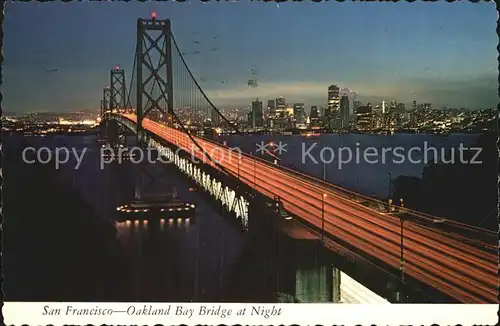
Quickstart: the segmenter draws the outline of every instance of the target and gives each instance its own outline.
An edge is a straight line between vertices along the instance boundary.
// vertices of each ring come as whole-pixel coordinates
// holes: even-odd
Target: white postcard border
[[[272,325],[289,324],[309,325],[316,324],[330,325],[334,324],[351,325],[457,325],[495,325],[498,320],[498,305],[492,304],[396,304],[392,305],[380,304],[305,304],[271,304],[229,303],[145,303],[39,302],[4,302],[3,311],[5,325],[19,325],[24,324],[35,325],[94,324],[130,325],[139,324],[143,325],[166,324],[173,325],[184,324],[189,325],[206,324],[211,325],[226,324],[245,324],[249,325],[264,324]],[[215,315],[208,314],[200,315],[201,307],[210,308],[231,310],[231,314],[222,318],[221,314]],[[110,315],[79,315],[83,308],[89,313],[95,313],[95,309],[109,309],[113,311]],[[58,311],[48,309],[59,309],[60,314],[52,315],[44,313]],[[76,311],[74,315],[65,313],[69,311]],[[189,311],[194,312],[189,317]],[[267,319],[265,312],[269,312]],[[164,312],[158,315],[153,313]],[[245,314],[240,313],[245,309]]]

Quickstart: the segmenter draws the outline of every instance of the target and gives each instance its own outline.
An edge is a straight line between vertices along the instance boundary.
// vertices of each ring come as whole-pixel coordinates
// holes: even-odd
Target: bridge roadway
[[[382,261],[395,268],[400,268],[400,217],[382,213],[343,196],[326,184],[308,177],[287,170],[244,153],[238,161],[239,155],[227,147],[199,137],[195,137],[197,143],[226,169],[239,176],[242,181],[268,197],[280,196],[287,210],[320,229],[322,224],[322,195],[328,195],[324,199],[324,227],[326,236],[336,237],[350,244],[369,256]],[[495,245],[479,240],[475,242],[465,241],[458,236],[408,219],[404,224],[404,273],[464,303],[497,303],[497,275],[498,262]],[[142,127],[173,144],[195,154],[198,159],[203,159],[203,154],[193,143],[186,133],[145,118]],[[122,115],[135,123],[137,116],[129,114]],[[209,164],[214,165],[211,161],[205,160]]]

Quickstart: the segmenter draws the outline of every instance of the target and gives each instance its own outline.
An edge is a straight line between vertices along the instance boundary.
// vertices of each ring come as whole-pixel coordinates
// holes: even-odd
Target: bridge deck
[[[361,204],[354,198],[346,197],[345,191],[310,177],[271,164],[245,154],[241,156],[222,145],[203,139],[195,137],[197,143],[229,172],[261,193],[271,198],[278,195],[282,200],[286,209],[315,227],[321,227],[322,208],[324,205],[325,223],[325,234],[339,238],[362,251],[396,268],[400,267],[400,219],[397,215],[385,214],[373,207]],[[413,214],[415,218],[404,221],[404,261],[406,274],[464,303],[497,303],[497,275],[498,259],[496,253],[496,244],[487,242],[480,238],[474,239],[452,232],[446,232],[419,222],[420,215]],[[145,129],[194,155],[199,159],[203,159],[204,153],[198,149],[187,134],[159,123],[145,119],[142,124]],[[122,116],[135,123],[136,116],[127,114]],[[205,159],[206,164],[216,165]],[[327,197],[322,199],[324,193]]]

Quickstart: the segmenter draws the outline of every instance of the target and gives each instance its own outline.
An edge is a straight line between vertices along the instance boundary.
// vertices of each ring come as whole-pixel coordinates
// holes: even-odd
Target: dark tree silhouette
[[[496,147],[497,135],[493,133],[480,135],[473,147],[482,148],[481,152],[475,161],[481,161],[481,164],[461,163],[458,148],[455,148],[455,163],[432,163],[425,167],[421,178],[402,176],[397,178],[394,182],[394,199],[404,198],[405,206],[421,211],[457,221],[497,231],[498,226],[497,219],[498,192],[497,185],[497,174],[498,152]],[[470,162],[474,156],[476,151],[466,150],[463,156],[464,162]],[[452,154],[450,150],[445,160],[448,161]]]

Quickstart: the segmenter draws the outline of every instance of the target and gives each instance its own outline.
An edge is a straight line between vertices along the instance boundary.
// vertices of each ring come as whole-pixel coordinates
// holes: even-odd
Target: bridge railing
[[[482,300],[487,297],[485,295],[479,294],[479,287],[486,289],[481,280],[476,280],[475,276],[472,275],[471,283],[467,282],[467,284],[480,284],[475,289],[470,286],[459,286],[451,288],[450,289],[446,282],[456,282],[455,279],[449,279],[442,280],[436,277],[445,275],[447,278],[450,274],[452,276],[458,272],[455,272],[452,263],[462,261],[462,254],[459,250],[461,241],[453,241],[450,239],[443,238],[443,234],[440,232],[442,234],[436,235],[439,239],[432,239],[436,237],[431,237],[430,241],[437,244],[441,243],[445,246],[448,246],[444,243],[452,242],[451,247],[454,251],[454,259],[453,257],[449,260],[446,258],[449,254],[441,249],[435,249],[440,251],[441,258],[446,259],[445,269],[442,275],[439,268],[432,266],[436,266],[440,263],[432,261],[433,258],[429,252],[434,252],[431,247],[424,245],[422,246],[426,247],[421,250],[424,258],[419,257],[415,258],[411,265],[409,264],[405,266],[412,266],[409,270],[413,272],[409,273],[421,281],[431,286],[436,286],[441,290],[451,294],[454,297],[460,298],[466,302],[470,301],[469,292],[464,291],[471,291],[470,294],[475,293],[478,295],[477,299]],[[248,178],[240,181],[252,186],[252,180],[247,180],[252,178],[251,172],[248,164],[256,163],[260,167],[265,164],[266,174],[272,173],[277,177],[287,175],[287,183],[295,183],[294,179],[295,177],[303,183],[304,183],[305,179],[315,179],[286,168],[276,166],[270,162],[261,159],[245,153],[241,153],[241,156],[232,157],[239,160],[236,166],[235,161],[231,162],[233,163],[222,160],[225,166],[229,167],[228,171],[232,177],[236,176],[236,170],[240,176],[239,170],[240,164],[243,164],[245,173]],[[181,131],[162,126],[159,123],[151,124],[148,129],[155,131],[169,142],[176,144],[180,141],[181,148],[189,150],[192,145],[193,140],[205,148],[204,149],[200,148],[196,152],[197,159],[204,155],[206,151],[215,150],[225,148],[221,152],[225,152],[231,149],[214,141],[197,137],[188,137]],[[355,253],[358,249],[369,256],[373,256],[373,259],[377,258],[371,252],[372,246],[380,247],[378,240],[388,244],[395,241],[397,235],[392,234],[391,239],[385,237],[379,238],[369,235],[371,240],[368,246],[364,246],[365,241],[360,240],[361,238],[355,236],[354,234],[351,236],[346,229],[350,229],[347,224],[338,228],[339,233],[327,237],[331,238],[335,243],[338,236],[343,242],[341,240],[340,244],[349,241],[349,244],[355,247]],[[374,219],[382,219],[379,221],[374,220],[369,223],[379,225],[383,228],[388,229],[392,229],[392,233],[396,233],[399,231],[393,227],[399,216],[393,216],[394,220],[391,221],[379,212],[374,210],[372,214],[371,214]],[[285,184],[276,186],[277,188],[284,197],[287,198],[287,203],[291,205],[290,208],[292,212],[300,213],[304,210],[294,208],[301,204],[294,203],[289,197]],[[314,196],[314,193],[319,192],[326,191],[327,187],[323,188],[319,187],[317,182],[305,182],[307,183],[305,191]],[[314,217],[312,212],[306,212],[305,219],[301,218],[296,220],[306,223],[310,221],[316,229],[320,227],[316,219],[318,215]],[[353,211],[353,214],[360,216],[363,219],[370,219],[366,211],[362,212],[362,209],[358,209],[354,206],[357,204],[353,202],[349,204],[352,208],[346,208],[346,210]],[[423,258],[430,260],[430,269],[426,269],[427,272],[423,273],[411,268],[417,268],[417,265]],[[259,192],[265,195],[269,196],[269,193],[263,188],[273,188],[266,186],[266,181],[260,177],[259,182]],[[363,223],[355,223],[361,232],[360,234],[372,232],[369,227],[363,226]],[[397,260],[387,259],[386,260],[382,254],[382,259],[384,263],[389,263],[392,267],[397,268]],[[396,257],[398,256],[397,245],[390,245],[390,255]],[[407,230],[410,232],[405,232],[405,240],[410,235],[417,233],[421,235],[421,230],[415,231],[415,228]],[[490,264],[489,267],[488,286],[494,282]],[[489,262],[493,261],[494,256],[484,251],[485,257],[484,259]],[[482,255],[482,252],[470,248],[468,249],[474,256]],[[331,204],[337,197],[337,195],[330,192],[328,193]],[[351,219],[342,217],[342,223],[352,224]],[[310,200],[307,202],[313,207],[318,208],[317,200],[314,202]],[[469,275],[473,273],[465,267],[465,269],[459,272]],[[377,249],[377,254],[380,253],[386,252],[386,248]],[[134,116],[126,116],[124,117],[133,122],[135,120]],[[489,295],[493,292],[491,287],[485,292]],[[342,205],[340,195],[338,195],[339,204]],[[241,152],[235,152],[233,148],[232,153],[237,155]],[[215,155],[214,159],[220,159],[220,156]],[[484,267],[477,267],[478,270]],[[460,263],[461,267],[465,263]],[[479,271],[481,275],[485,273]],[[388,223],[393,224],[390,227]],[[481,266],[486,265],[481,263]],[[346,201],[344,204],[348,204]]]
[[[404,218],[405,221],[422,224],[429,228],[438,228],[442,231],[448,231],[448,235],[468,242],[472,244],[476,244],[482,247],[486,244],[490,250],[496,250],[497,234],[492,231],[478,227],[446,219],[417,211],[387,202],[371,197],[357,193],[353,191],[330,183],[326,181],[310,175],[294,170],[282,165],[274,164],[264,159],[242,151],[241,155],[248,158],[270,167],[279,169],[299,178],[315,182],[323,187],[327,190],[333,192],[346,199],[354,201],[367,208],[385,214],[391,214],[398,218]],[[229,146],[204,137],[196,136],[199,138],[227,149],[232,148]]]
[[[262,158],[241,151],[241,156],[271,168],[286,172],[290,175],[302,180],[306,179],[319,185],[329,192],[334,193],[341,197],[355,202],[361,206],[378,214],[388,214],[394,216],[394,218],[403,219],[411,223],[416,223],[424,227],[431,229],[438,229],[442,232],[446,232],[451,237],[465,241],[473,245],[477,245],[481,247],[486,247],[490,250],[496,250],[496,242],[497,238],[494,232],[465,224],[448,220],[416,211],[396,205],[391,205],[387,202],[363,195],[339,186],[334,185],[316,177],[289,168],[285,166],[274,164]],[[201,136],[195,136],[202,140],[224,148],[230,150],[230,146],[215,141]],[[245,177],[242,181],[252,186],[253,181]],[[274,194],[267,194],[272,198]]]

